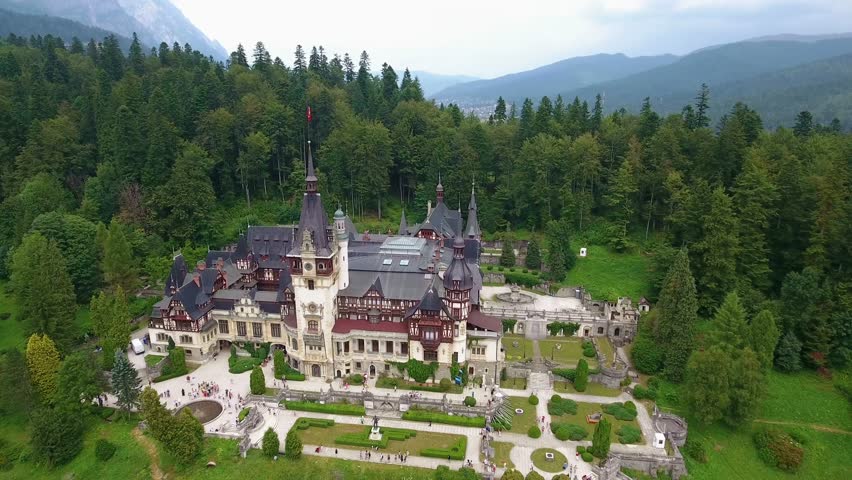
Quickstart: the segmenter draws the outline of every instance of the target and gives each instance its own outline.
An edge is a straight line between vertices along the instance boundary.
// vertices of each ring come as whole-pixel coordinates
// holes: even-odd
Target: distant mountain
[[[623,107],[637,112],[644,97],[650,97],[655,110],[661,113],[679,112],[685,104],[691,103],[702,82],[709,85],[711,93],[711,105],[721,106],[734,103],[738,98],[746,100],[745,87],[753,88],[752,98],[772,98],[788,87],[782,79],[789,74],[808,84],[814,84],[815,77],[834,74],[828,70],[844,62],[840,60],[826,63],[822,61],[852,53],[852,37],[809,42],[789,41],[746,41],[694,52],[670,64],[618,79],[562,92],[564,97],[592,100],[597,93],[602,93],[607,111]],[[800,105],[818,104],[825,91],[797,91],[801,98]],[[766,101],[766,107],[758,112],[774,119],[776,109],[782,106]],[[812,64],[811,68],[825,69],[811,72],[807,75],[795,68],[807,64]],[[724,108],[713,108],[714,117],[718,118],[724,112]],[[774,80],[760,85],[761,78]],[[787,118],[779,114],[777,118]]]
[[[227,52],[218,42],[210,39],[187,19],[182,12],[167,0],[0,0],[0,7],[23,13],[49,15],[73,20],[83,24],[108,30],[130,38],[135,31],[145,45],[156,46],[165,41],[170,45],[176,42],[181,44],[188,43],[194,48],[217,59],[227,58]]]
[[[23,37],[28,37],[32,35],[50,35],[61,37],[67,44],[74,37],[79,38],[85,44],[91,39],[98,41],[109,35],[114,33],[100,28],[88,26],[78,22],[62,18],[44,15],[31,15],[0,9],[0,36],[4,37],[11,34]],[[116,35],[122,49],[128,50],[131,42],[129,38],[120,35]]]
[[[431,73],[426,71],[410,71],[411,75],[417,77],[419,80],[425,96],[428,97],[441,90],[456,84],[478,80],[477,77],[462,75],[448,75]]]
[[[531,70],[507,75],[487,80],[481,80],[453,85],[436,93],[432,96],[435,100],[468,103],[477,100],[493,103],[500,95],[510,101],[521,101],[526,97],[538,99],[545,95],[555,96],[560,92],[630,75],[674,62],[679,58],[673,55],[630,57],[623,54],[599,54],[590,56],[571,58]]]

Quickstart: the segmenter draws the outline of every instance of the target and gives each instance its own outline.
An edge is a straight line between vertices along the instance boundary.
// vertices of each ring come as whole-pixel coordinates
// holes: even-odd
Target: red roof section
[[[373,331],[408,334],[408,326],[406,322],[397,322],[381,321],[377,323],[372,323],[368,320],[356,320],[352,319],[338,318],[332,330],[333,333],[348,333],[353,330],[368,331]]]
[[[498,333],[502,331],[502,321],[498,318],[487,315],[476,309],[472,309],[469,313],[467,321],[470,324],[476,327]]]
[[[283,320],[286,325],[292,328],[297,328],[297,321],[295,313],[294,313],[291,308],[291,312],[287,315],[283,317]]]

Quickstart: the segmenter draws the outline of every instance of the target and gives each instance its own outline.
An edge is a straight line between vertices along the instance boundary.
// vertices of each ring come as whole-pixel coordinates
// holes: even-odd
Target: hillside
[[[709,85],[714,105],[732,104],[737,99],[746,99],[745,94],[736,87],[724,90],[722,85],[748,81],[753,79],[759,83],[754,86],[755,96],[783,98],[782,94],[767,91],[771,89],[785,90],[788,86],[781,80],[768,84],[760,84],[757,77],[775,72],[781,75],[787,69],[852,53],[852,38],[842,38],[810,42],[788,41],[742,42],[696,52],[686,56],[673,63],[622,78],[572,90],[563,90],[562,95],[567,98],[579,97],[591,101],[598,92],[604,94],[606,109],[611,111],[623,107],[637,112],[644,97],[650,97],[655,109],[662,113],[679,112],[686,103],[691,103],[702,82]],[[766,118],[783,118],[775,113],[778,108],[786,108],[781,101],[763,102],[761,113]],[[817,99],[825,94],[821,91],[812,90],[798,92],[805,96],[800,104],[807,105],[823,102]],[[814,79],[829,72],[811,71],[807,77]],[[812,68],[829,68],[828,64],[816,63]],[[717,119],[725,109],[718,108],[713,112]],[[803,77],[801,81],[808,83]]]
[[[111,31],[130,38],[135,31],[138,35],[141,42],[147,45],[157,46],[164,41],[170,45],[175,42],[182,44],[188,43],[195,49],[219,59],[224,59],[228,54],[221,45],[210,39],[190,22],[176,7],[167,0],[64,0],[60,2],[51,0],[0,0],[0,7],[22,13],[48,15],[74,20],[83,24]]]
[[[4,37],[10,34],[26,37],[33,35],[51,35],[60,37],[68,43],[75,36],[85,43],[92,38],[98,41],[114,33],[100,28],[88,26],[72,20],[44,15],[29,15],[0,9],[0,36]],[[130,39],[120,35],[116,35],[120,45],[126,51],[131,43]]]
[[[546,95],[554,96],[558,92],[619,78],[672,63],[679,58],[673,55],[630,57],[620,54],[600,54],[589,56],[570,58],[531,70],[502,76],[493,79],[473,81],[452,86],[438,92],[432,96],[439,101],[458,101],[482,100],[493,103],[499,95],[508,100],[522,101],[525,97],[536,98]]]
[[[424,95],[428,97],[437,92],[451,86],[462,83],[478,80],[479,78],[465,75],[450,75],[438,74],[425,71],[412,71],[411,74],[419,79]]]

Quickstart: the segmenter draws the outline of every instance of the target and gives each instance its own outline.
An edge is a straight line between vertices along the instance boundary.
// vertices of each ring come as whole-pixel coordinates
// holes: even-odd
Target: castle
[[[467,363],[468,373],[493,382],[504,358],[500,342],[502,321],[479,311],[482,276],[479,265],[481,239],[474,188],[472,192],[465,226],[460,211],[445,206],[440,179],[436,191],[436,204],[422,224],[409,226],[403,214],[397,235],[358,234],[351,220],[338,208],[330,226],[322,202],[309,147],[304,192],[299,223],[294,226],[250,226],[235,246],[221,251],[212,251],[190,271],[181,255],[176,256],[165,286],[164,298],[154,306],[148,329],[153,350],[166,352],[169,339],[186,352],[187,361],[203,362],[219,351],[227,352],[232,344],[272,343],[272,349],[283,349],[290,365],[310,377],[333,378],[357,373],[373,375],[391,371],[392,363],[413,360],[438,363],[440,367]],[[449,376],[449,368],[438,368],[436,378]]]

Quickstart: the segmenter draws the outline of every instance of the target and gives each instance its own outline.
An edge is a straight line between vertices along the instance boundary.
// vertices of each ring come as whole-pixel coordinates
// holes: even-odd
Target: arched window
[[[308,323],[308,330],[312,332],[317,332],[318,330],[318,322],[315,320],[310,320]]]
[[[598,327],[597,333],[599,334],[603,334],[604,332],[604,331],[603,327]]]

